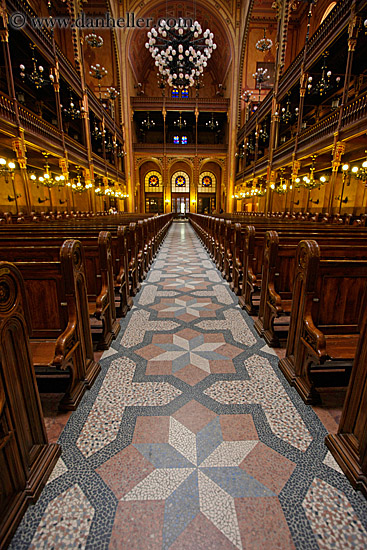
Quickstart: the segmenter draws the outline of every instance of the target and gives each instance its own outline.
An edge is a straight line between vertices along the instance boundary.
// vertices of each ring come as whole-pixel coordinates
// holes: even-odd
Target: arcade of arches
[[[361,550],[367,547],[367,251],[367,0],[0,0],[0,263],[0,276],[0,547],[14,549],[147,549],[197,550],[236,549]],[[216,47],[193,87],[170,86],[158,72],[159,64],[145,45],[151,24],[161,20],[194,19],[213,33]]]

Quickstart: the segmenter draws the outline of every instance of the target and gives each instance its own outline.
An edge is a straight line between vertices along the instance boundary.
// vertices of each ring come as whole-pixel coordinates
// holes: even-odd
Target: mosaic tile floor
[[[135,307],[121,323],[122,329],[117,341],[101,356],[102,371],[96,383],[70,418],[59,439],[63,453],[37,504],[29,508],[12,541],[10,549],[86,549],[171,550],[261,549],[342,550],[367,548],[367,501],[353,490],[324,445],[326,430],[313,410],[305,405],[279,372],[275,353],[255,333],[252,320],[237,305],[237,300],[220,276],[189,225],[183,222],[174,223],[147,278],[135,300]]]

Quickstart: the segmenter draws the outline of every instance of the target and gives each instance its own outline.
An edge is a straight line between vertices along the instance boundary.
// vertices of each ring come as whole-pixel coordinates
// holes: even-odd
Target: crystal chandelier
[[[254,99],[250,90],[246,90],[242,92],[241,98],[246,104],[248,103]]]
[[[217,46],[213,41],[214,35],[208,28],[203,32],[200,24],[197,20],[189,27],[188,21],[180,18],[174,27],[169,26],[169,21],[162,20],[157,29],[153,27],[147,34],[148,40],[145,45],[151,54],[161,76],[168,85],[178,88],[188,88],[196,84],[200,78],[213,52]]]
[[[270,50],[273,45],[272,39],[266,38],[266,30],[264,27],[264,37],[257,42],[255,46],[258,51],[264,52]]]

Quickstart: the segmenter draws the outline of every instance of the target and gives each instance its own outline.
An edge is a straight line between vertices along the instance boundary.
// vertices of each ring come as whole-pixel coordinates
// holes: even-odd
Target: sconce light
[[[316,200],[310,199],[310,202],[316,205],[318,205],[320,201],[319,200],[319,199]]]
[[[8,201],[11,202],[12,202],[21,197],[21,194],[16,194],[15,197],[10,197],[12,196],[8,195]]]
[[[300,200],[296,201],[292,204],[296,205],[299,205],[300,201],[298,201]]]
[[[38,203],[41,204],[49,200],[49,198],[47,198],[41,199],[39,196],[38,201]]]
[[[64,204],[68,201],[66,200],[64,200],[60,199],[59,200],[60,205]]]

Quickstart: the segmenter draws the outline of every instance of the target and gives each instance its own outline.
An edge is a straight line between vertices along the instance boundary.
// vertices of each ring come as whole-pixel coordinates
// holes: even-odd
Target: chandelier
[[[273,45],[272,39],[266,38],[266,30],[264,27],[264,37],[257,42],[255,46],[258,51],[264,52],[270,50]]]
[[[236,151],[235,156],[235,157],[239,157],[237,158],[241,159],[245,157],[245,154],[246,146],[244,142],[239,148],[239,152],[237,153]]]
[[[89,72],[90,76],[98,81],[99,98],[100,100],[102,99],[101,92],[101,81],[108,73],[108,71],[102,66],[101,68],[100,64],[96,64],[95,66],[93,65],[92,64],[91,69]]]
[[[50,171],[48,161],[48,153],[43,152],[46,162],[44,166],[44,174],[38,177],[38,181],[47,188],[51,188],[56,186],[63,187],[65,184],[65,176],[63,175],[53,177]],[[37,177],[35,174],[31,174],[29,178],[33,181],[37,181]]]
[[[37,68],[37,59],[35,55],[35,47],[31,42],[30,47],[32,51],[32,57],[33,69],[31,73],[29,74],[26,73],[26,68],[24,64],[20,64],[20,75],[23,81],[27,77],[30,82],[38,89],[39,89],[46,85],[54,83],[54,75],[50,73],[48,79],[43,77],[44,67],[40,64]]]
[[[291,105],[290,100],[290,93],[288,93],[287,101],[286,103],[286,107],[282,107],[281,113],[280,120],[286,124],[290,124],[298,115],[299,109],[300,108],[296,107],[293,114],[291,111],[290,106]]]
[[[64,108],[63,111],[66,117],[71,119],[72,120],[79,119],[81,115],[81,111],[75,107],[74,101],[72,95],[72,91],[70,88],[70,97],[69,106],[68,108]]]
[[[321,187],[327,180],[326,176],[321,176],[319,180],[315,179],[314,173],[315,171],[315,165],[316,155],[311,156],[312,162],[309,175],[303,176],[302,181],[298,176],[295,180],[295,188],[304,187],[307,189],[313,189],[317,187]]]
[[[182,114],[180,110],[179,115],[179,119],[174,121],[174,126],[179,127],[177,128],[181,129],[187,126],[185,125],[187,124],[185,118],[183,121],[182,118]]]
[[[323,57],[322,72],[320,80],[314,85],[312,75],[308,79],[308,83],[307,88],[309,93],[322,97],[334,88],[334,85],[331,80],[332,75],[331,71],[327,69],[326,59],[330,52],[324,52],[322,56]],[[336,86],[339,86],[341,79],[339,75],[335,79]]]
[[[85,40],[90,47],[94,48],[98,48],[102,46],[103,44],[103,38],[100,36],[95,34],[95,33],[91,33],[86,36],[85,35]]]
[[[250,90],[246,90],[242,92],[241,98],[246,104],[253,100],[252,93]]]
[[[196,84],[200,78],[213,52],[217,46],[213,41],[214,35],[208,28],[203,33],[199,21],[194,21],[190,27],[188,21],[180,18],[174,27],[169,26],[169,21],[162,20],[157,29],[153,27],[147,34],[148,40],[145,45],[151,54],[161,76],[168,85],[178,88],[188,88]]]
[[[268,80],[270,79],[270,75],[268,75],[268,73],[267,69],[262,69],[264,68],[259,67],[255,73],[253,73],[253,78],[254,78],[259,89],[259,95],[258,102],[260,105],[261,96],[261,92],[262,84]]]
[[[141,125],[142,127],[147,129],[148,131],[151,127],[152,129],[155,125],[155,121],[150,119],[150,114],[151,113],[147,112],[147,118],[142,121]]]
[[[206,122],[206,126],[209,130],[213,131],[217,129],[218,129],[219,124],[218,120],[214,120],[214,115],[212,112],[211,116],[211,120]]]
[[[5,182],[8,183],[8,177],[13,174],[16,167],[15,163],[12,161],[8,161],[4,158],[0,158],[0,175],[5,177]]]

